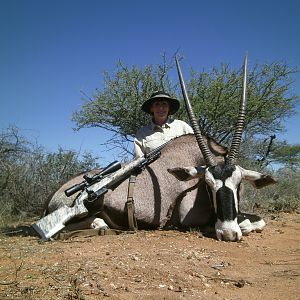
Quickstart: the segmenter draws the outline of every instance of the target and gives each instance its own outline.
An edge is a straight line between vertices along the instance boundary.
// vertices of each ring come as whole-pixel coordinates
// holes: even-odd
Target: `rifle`
[[[73,186],[65,191],[65,195],[68,197],[81,190],[81,192],[74,201],[74,205],[71,207],[64,205],[53,212],[47,215],[32,225],[36,232],[40,235],[43,240],[47,240],[60,231],[65,228],[65,224],[75,217],[81,218],[87,216],[89,212],[84,204],[86,201],[93,202],[108,191],[112,187],[117,184],[119,184],[131,176],[131,175],[140,173],[149,165],[160,157],[162,148],[172,141],[170,140],[145,155],[130,162],[122,167],[117,161],[110,164],[99,173],[92,177],[84,176],[85,180],[80,183]]]
[[[73,186],[66,190],[65,189],[65,194],[68,198],[69,197],[79,191],[82,191],[92,185],[102,180],[105,176],[114,172],[120,169],[121,165],[118,161],[114,161],[114,162],[110,164],[102,170],[99,174],[95,174],[95,175],[91,177],[86,174],[83,177],[85,180],[80,183]]]

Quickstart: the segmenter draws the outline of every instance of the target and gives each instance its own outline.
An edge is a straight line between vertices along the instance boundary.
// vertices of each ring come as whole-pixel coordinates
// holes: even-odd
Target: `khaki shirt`
[[[152,122],[152,123],[143,127],[137,131],[136,136],[134,142],[134,154],[135,158],[140,157],[146,154],[155,149],[159,146],[172,139],[181,135],[193,133],[192,128],[188,124],[183,121],[179,120],[169,120],[162,126],[157,125]]]

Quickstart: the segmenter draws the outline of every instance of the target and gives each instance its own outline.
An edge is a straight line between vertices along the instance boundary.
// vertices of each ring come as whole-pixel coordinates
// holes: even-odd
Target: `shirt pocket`
[[[144,148],[146,152],[147,153],[155,149],[164,143],[165,143],[166,139],[165,135],[163,133],[157,132],[151,135],[146,137],[143,142],[144,146]]]

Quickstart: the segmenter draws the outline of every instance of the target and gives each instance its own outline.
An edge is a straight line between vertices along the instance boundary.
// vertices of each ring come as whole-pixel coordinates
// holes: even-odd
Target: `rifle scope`
[[[85,180],[80,183],[73,186],[65,190],[65,194],[68,198],[69,197],[79,191],[85,190],[84,189],[84,188],[97,182],[101,180],[105,176],[110,174],[120,169],[121,168],[121,164],[118,161],[114,161],[107,166],[101,171],[97,174],[91,177],[89,177],[86,175],[83,176]]]

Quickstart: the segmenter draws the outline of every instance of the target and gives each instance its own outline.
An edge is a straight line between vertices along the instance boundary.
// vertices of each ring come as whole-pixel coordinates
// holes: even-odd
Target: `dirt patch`
[[[213,239],[202,237],[198,232],[156,231],[140,231],[134,234],[78,238],[67,241],[41,242],[37,237],[0,235],[0,299],[157,299],[273,299],[300,299],[300,214],[281,214],[276,216],[267,216],[267,228],[261,233],[253,233],[237,243],[217,241]]]

